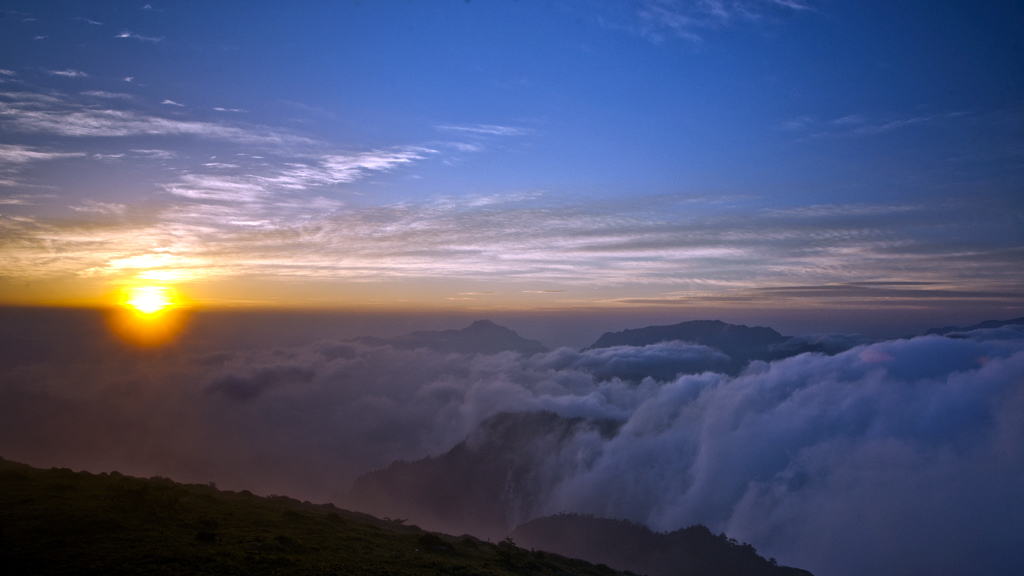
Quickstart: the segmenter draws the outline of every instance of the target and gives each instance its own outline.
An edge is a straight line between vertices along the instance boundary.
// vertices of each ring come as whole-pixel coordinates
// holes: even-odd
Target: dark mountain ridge
[[[737,373],[752,360],[770,360],[780,358],[780,352],[786,355],[794,355],[805,350],[775,350],[791,339],[770,328],[730,324],[717,320],[694,320],[671,325],[662,325],[604,333],[597,341],[585,350],[591,350],[621,346],[639,347],[675,341],[680,341],[707,346],[718,350],[727,355],[733,361],[727,372]]]
[[[988,320],[966,327],[948,326],[928,329],[925,333],[925,335],[935,334],[942,335],[959,332],[965,332],[982,329],[992,329],[1012,325],[1024,325],[1024,317],[1020,317],[1015,319],[1003,320]]]
[[[683,341],[697,343],[716,348],[737,359],[753,359],[766,353],[771,346],[779,344],[789,339],[771,328],[729,324],[718,320],[694,320],[671,325],[662,325],[604,333],[588,350],[616,346],[643,346],[671,341]]]
[[[696,525],[666,533],[656,533],[641,525],[624,520],[617,520],[574,514],[560,514],[530,521],[517,527],[511,535],[523,547],[542,546],[546,549],[562,554],[582,557],[611,566],[650,576],[811,576],[810,571],[777,565],[774,559],[766,559],[758,555],[753,546],[740,543],[721,534],[716,536],[706,526]]]
[[[680,342],[710,347],[728,356],[730,361],[727,365],[700,363],[695,364],[704,369],[720,370],[733,375],[738,374],[752,361],[773,361],[806,353],[837,354],[859,345],[871,343],[871,339],[858,335],[834,334],[818,334],[798,336],[786,336],[769,327],[731,324],[718,320],[693,320],[670,325],[657,325],[604,333],[583,352],[623,346],[642,347],[673,342]],[[385,338],[365,336],[351,340],[371,346],[386,346],[407,350],[424,348],[443,353],[478,354],[494,354],[510,351],[529,356],[549,351],[540,341],[523,337],[510,329],[485,319],[476,321],[464,328],[435,331],[418,331],[397,337]],[[947,334],[1024,323],[1024,317],[1008,320],[989,320],[967,327],[949,326],[928,329],[924,334]],[[651,374],[630,373],[623,378],[638,381]],[[658,379],[672,379],[658,372]],[[692,369],[682,373],[693,373]]]
[[[464,440],[442,455],[409,462],[397,461],[384,469],[364,474],[355,481],[345,504],[378,516],[403,516],[433,528],[499,537],[515,524],[530,517],[537,500],[559,475],[572,472],[559,466],[543,466],[544,462],[559,455],[574,435],[591,432],[610,437],[617,432],[619,423],[607,421],[588,421],[581,418],[566,418],[547,411],[513,413],[500,413],[485,420]]]
[[[399,349],[410,349],[425,348],[444,353],[483,354],[495,354],[506,351],[512,351],[527,355],[549,351],[540,341],[523,338],[514,331],[488,320],[477,320],[466,328],[437,331],[417,331],[406,335],[390,338],[362,337],[354,340],[361,343],[376,346],[389,345]]]

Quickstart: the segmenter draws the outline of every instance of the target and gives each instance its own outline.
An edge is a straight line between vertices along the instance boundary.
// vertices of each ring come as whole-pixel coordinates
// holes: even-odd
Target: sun
[[[193,309],[173,287],[149,284],[122,287],[118,301],[120,305],[110,310],[107,315],[108,326],[118,337],[128,343],[145,348],[155,348],[174,342],[184,330]]]
[[[173,294],[169,288],[160,286],[137,286],[126,289],[126,295],[125,304],[135,310],[143,314],[150,315],[160,312],[174,305],[174,298]]]

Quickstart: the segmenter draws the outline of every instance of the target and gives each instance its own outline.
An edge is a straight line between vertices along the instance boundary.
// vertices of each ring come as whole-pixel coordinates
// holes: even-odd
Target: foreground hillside
[[[539,552],[530,552],[504,543],[494,544],[466,536],[456,538],[428,533],[414,526],[342,510],[330,505],[315,505],[280,496],[258,497],[246,492],[220,491],[210,485],[183,485],[164,478],[138,479],[114,473],[96,475],[64,469],[42,470],[0,459],[0,563],[4,574],[221,574],[385,574],[393,576],[407,574],[494,575],[511,574],[613,576],[618,573],[605,566]]]

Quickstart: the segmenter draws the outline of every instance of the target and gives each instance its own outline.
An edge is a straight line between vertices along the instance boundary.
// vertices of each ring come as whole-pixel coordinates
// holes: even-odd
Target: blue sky
[[[983,315],[1018,316],[1024,306],[1024,8],[1020,2],[855,2],[836,0],[454,1],[270,2],[3,2],[0,37],[0,302],[100,304],[121,286],[143,283],[171,284],[198,304],[297,306],[516,309],[619,307],[888,310],[893,308],[972,309]]]

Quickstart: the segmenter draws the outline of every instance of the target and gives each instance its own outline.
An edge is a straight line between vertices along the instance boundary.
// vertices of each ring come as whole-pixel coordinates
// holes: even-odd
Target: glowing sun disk
[[[144,314],[152,314],[170,307],[173,303],[173,299],[169,289],[165,287],[153,286],[136,287],[129,288],[125,304]]]

